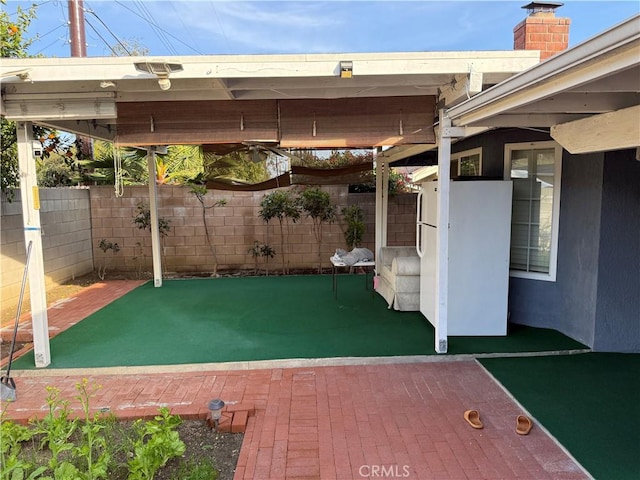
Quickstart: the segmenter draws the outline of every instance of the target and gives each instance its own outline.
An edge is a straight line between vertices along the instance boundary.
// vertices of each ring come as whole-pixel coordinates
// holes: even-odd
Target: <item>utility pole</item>
[[[68,5],[70,28],[70,35],[71,57],[86,57],[85,21],[84,16],[84,9],[83,0],[68,0]]]
[[[70,39],[71,57],[87,57],[85,31],[85,26],[84,7],[83,0],[68,0]],[[89,158],[93,158],[93,143],[90,137],[78,135],[78,146],[84,156]]]

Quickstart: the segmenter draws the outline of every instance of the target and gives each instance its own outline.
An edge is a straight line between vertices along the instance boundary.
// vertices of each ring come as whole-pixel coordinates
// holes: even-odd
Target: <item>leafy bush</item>
[[[277,190],[264,196],[260,204],[259,217],[266,223],[275,218],[279,221],[281,240],[280,250],[282,255],[282,266],[283,274],[287,274],[284,243],[285,245],[285,232],[284,230],[285,222],[289,221],[296,223],[299,219],[301,214],[299,204],[291,191],[285,190]]]
[[[317,187],[305,188],[300,192],[298,200],[300,207],[313,222],[313,231],[317,242],[318,274],[322,271],[321,249],[322,241],[322,231],[324,223],[331,223],[335,220],[336,214],[336,207],[331,202],[331,197],[329,193]]]
[[[364,222],[364,213],[361,207],[355,204],[350,206],[342,208],[341,213],[347,225],[346,229],[344,231],[345,240],[349,250],[354,248],[360,246],[364,235],[366,226]]]
[[[102,259],[98,267],[98,275],[101,280],[105,279],[107,267],[109,262],[109,257],[107,257],[107,253],[110,249],[113,253],[113,255],[117,254],[120,250],[118,243],[114,243],[106,240],[107,239],[101,239],[98,246],[103,253]]]
[[[161,407],[159,415],[150,421],[137,420],[134,424],[134,428],[138,434],[138,438],[134,442],[134,457],[128,463],[130,472],[128,480],[152,480],[156,472],[172,458],[181,456],[185,450],[185,444],[180,440],[179,435],[175,430],[182,421],[178,416],[171,415],[166,407]]]
[[[185,446],[176,430],[181,422],[180,416],[172,415],[166,407],[159,409],[159,414],[151,421],[137,420],[133,425],[133,435],[124,434],[113,427],[116,423],[115,417],[98,412],[91,416],[90,401],[100,387],[83,379],[76,387],[83,414],[81,418],[72,418],[68,400],[61,399],[59,388],[47,387],[47,402],[49,410],[42,420],[31,420],[29,426],[22,426],[4,418],[4,411],[0,416],[0,480],[78,480],[89,480],[122,478],[126,477],[131,480],[150,480],[172,458],[180,457],[185,451]],[[201,476],[181,476],[180,478],[195,480],[218,477],[212,465],[205,462],[196,470]],[[39,447],[36,455],[21,447],[29,440]],[[113,460],[117,453],[121,457],[130,459],[126,464]],[[181,467],[183,472],[189,465]]]

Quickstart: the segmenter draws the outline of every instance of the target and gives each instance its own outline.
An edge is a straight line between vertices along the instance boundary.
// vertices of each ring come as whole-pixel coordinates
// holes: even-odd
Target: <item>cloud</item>
[[[181,22],[189,32],[189,42],[197,42],[197,49],[206,53],[283,53],[316,52],[335,50],[338,44],[326,32],[340,27],[342,20],[331,13],[336,9],[323,2],[289,2],[285,3],[277,2],[246,3],[242,2],[181,2],[174,5],[179,9]],[[176,12],[166,11],[161,14],[168,18]]]

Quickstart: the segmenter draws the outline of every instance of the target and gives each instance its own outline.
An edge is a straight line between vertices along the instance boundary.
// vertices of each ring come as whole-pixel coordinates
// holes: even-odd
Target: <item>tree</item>
[[[143,45],[138,38],[130,37],[132,38],[119,40],[117,43],[109,47],[111,51],[111,56],[148,56],[150,53],[150,49]]]
[[[6,0],[0,0],[0,4],[4,7],[0,11],[0,57],[5,58],[24,58],[28,56],[27,49],[36,38],[30,39],[23,37],[31,22],[36,16],[36,9],[35,5],[26,10],[18,6],[16,20],[12,21],[5,9]],[[13,196],[12,191],[19,185],[19,173],[17,157],[17,149],[16,126],[14,122],[8,121],[3,116],[1,120],[0,169],[0,186],[3,192],[7,192],[9,200]]]
[[[137,206],[138,214],[133,218],[133,223],[141,230],[145,230],[152,231],[151,216],[151,212],[149,206],[143,202],[139,202]],[[162,263],[166,266],[165,243],[165,237],[170,233],[170,220],[163,217],[158,217],[158,228],[161,241]]]
[[[203,158],[202,147],[198,145],[173,145],[168,147],[168,151],[167,155],[158,155],[164,174],[162,183],[185,184],[202,175],[203,169]],[[159,176],[160,168],[158,168],[158,178]]]
[[[282,268],[283,274],[287,273],[284,243],[285,245],[285,235],[284,226],[286,221],[290,220],[295,224],[300,217],[300,208],[296,200],[290,191],[281,190],[277,190],[264,196],[260,204],[259,217],[268,224],[270,220],[277,218],[279,223],[281,240]]]
[[[113,185],[115,181],[115,164],[116,156],[119,155],[121,167],[121,172],[124,185],[130,185],[143,184],[147,183],[148,177],[148,172],[146,164],[146,152],[141,153],[137,149],[129,148],[116,148],[112,143],[103,141],[95,141],[93,145],[93,159],[83,160],[79,162],[83,170],[83,182],[101,185]]]
[[[300,194],[298,201],[302,210],[306,213],[306,216],[312,219],[313,225],[313,230],[317,243],[318,267],[318,273],[322,273],[322,260],[321,256],[322,234],[322,228],[325,223],[332,223],[336,217],[336,207],[331,202],[331,197],[329,193],[317,187],[305,188]]]
[[[217,276],[218,261],[216,249],[210,236],[206,213],[207,210],[219,206],[223,206],[227,203],[226,199],[221,199],[216,201],[211,205],[206,205],[205,197],[208,192],[207,188],[203,185],[193,184],[191,187],[191,193],[195,195],[196,198],[201,205],[203,223],[205,231],[206,239],[211,251],[214,263],[214,268],[212,276]]]
[[[0,56],[3,58],[25,58],[29,56],[27,50],[32,43],[38,39],[38,37],[30,38],[25,37],[26,32],[33,19],[37,18],[35,4],[26,10],[17,5],[16,14],[16,20],[12,21],[9,15],[4,8],[0,9]],[[0,0],[0,4],[4,6],[7,4],[6,0]]]
[[[258,183],[268,179],[268,174],[265,162],[253,162],[244,152],[236,151],[223,156],[207,153],[203,154],[204,174],[204,178],[211,180],[245,183]]]
[[[55,187],[76,185],[80,180],[79,175],[72,171],[69,166],[65,161],[64,157],[58,154],[54,154],[46,158],[36,158],[37,181],[39,186],[46,187]]]
[[[26,33],[31,23],[36,17],[36,4],[27,9],[17,6],[15,20],[13,20],[5,10],[6,0],[0,0],[0,4],[4,7],[0,11],[0,58],[24,58],[29,57],[28,48],[38,37],[27,38]],[[19,171],[17,145],[16,124],[2,117],[1,122],[0,165],[0,187],[10,201],[13,197],[13,190],[19,186]],[[33,130],[34,138],[39,139],[43,146],[43,158],[47,158],[53,153],[58,153],[70,167],[74,166],[74,159],[73,140],[69,137],[59,135],[57,131],[34,125]],[[69,170],[74,171],[74,167]]]

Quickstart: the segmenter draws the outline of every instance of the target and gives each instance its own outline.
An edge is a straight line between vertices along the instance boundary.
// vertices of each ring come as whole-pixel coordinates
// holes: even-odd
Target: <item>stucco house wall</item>
[[[600,351],[640,352],[640,161],[635,160],[635,150],[627,150],[616,152],[606,152],[604,157],[602,207],[599,252],[598,284],[594,349]]]
[[[633,158],[634,151],[628,151],[575,155],[564,154],[560,214],[557,282],[548,282],[511,278],[510,287],[510,311],[514,322],[557,329],[599,351],[640,352],[640,197],[640,164]]]
[[[510,277],[509,308],[511,322],[557,330],[599,351],[640,352],[640,248],[640,163],[635,158],[635,150],[572,155],[563,150],[558,243],[558,260],[556,281],[544,281]],[[482,147],[483,175],[499,177],[504,175],[504,144],[553,140],[543,132],[515,128],[498,130],[453,144],[452,153]]]

